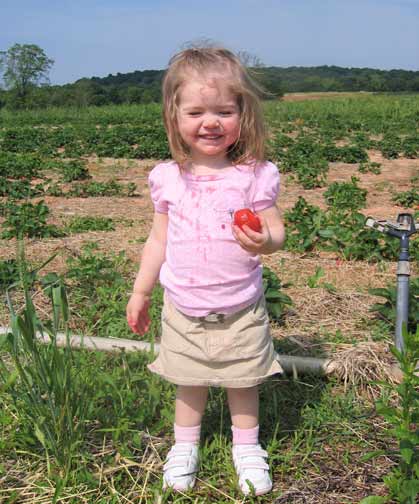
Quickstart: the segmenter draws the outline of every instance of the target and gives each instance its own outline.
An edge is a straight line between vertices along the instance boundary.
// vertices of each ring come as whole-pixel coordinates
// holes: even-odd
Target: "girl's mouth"
[[[221,136],[223,135],[199,135],[200,138],[207,140],[217,140],[223,137]]]

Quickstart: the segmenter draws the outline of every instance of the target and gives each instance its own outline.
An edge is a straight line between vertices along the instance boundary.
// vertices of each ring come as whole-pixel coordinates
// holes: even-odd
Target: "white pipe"
[[[154,346],[149,342],[139,341],[123,338],[110,338],[91,336],[70,335],[70,344],[71,348],[83,348],[89,350],[112,352],[124,351],[128,352],[143,351],[158,354],[160,347],[160,343],[155,343]],[[310,374],[324,376],[332,375],[340,365],[331,359],[326,359],[310,357],[294,356],[278,354],[278,360],[285,373],[291,375],[297,378],[299,374]],[[391,367],[390,373],[396,381],[400,383],[403,379],[403,373],[397,364]],[[67,344],[66,333],[57,333],[57,345],[64,348]],[[47,344],[51,342],[50,336],[38,332],[35,337],[42,343]],[[12,330],[4,327],[0,327],[0,334],[6,334]]]
[[[70,335],[70,346],[73,348],[84,348],[88,350],[93,350],[109,352],[117,352],[123,350],[127,352],[141,351],[152,352],[152,345],[148,342],[134,340],[122,338],[108,338],[93,336]],[[295,375],[308,373],[322,375],[330,375],[336,368],[336,364],[330,359],[284,355],[280,354],[278,358],[279,363],[287,374],[291,374]],[[58,347],[64,347],[68,344],[65,333],[57,333],[56,339]],[[51,340],[47,333],[43,334],[38,332],[35,337],[42,343],[48,344]],[[11,330],[5,327],[0,327],[0,334],[6,334]],[[159,343],[154,343],[154,353],[158,354],[160,347]]]

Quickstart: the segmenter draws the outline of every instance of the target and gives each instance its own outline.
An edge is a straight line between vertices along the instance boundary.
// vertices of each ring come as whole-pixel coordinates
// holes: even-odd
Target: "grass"
[[[86,502],[90,503],[149,502],[185,502],[219,503],[242,502],[231,460],[231,423],[224,389],[211,389],[202,428],[201,468],[196,489],[184,495],[162,490],[161,472],[164,459],[173,439],[175,387],[149,372],[146,366],[155,356],[147,353],[106,355],[102,353],[58,348],[55,344],[56,332],[68,328],[68,306],[63,279],[55,274],[37,279],[20,268],[20,275],[24,282],[25,304],[16,309],[10,298],[13,332],[0,342],[0,431],[0,500],[8,503]],[[377,494],[382,468],[394,464],[387,456],[373,463],[361,461],[365,451],[378,451],[393,442],[375,413],[374,406],[352,388],[343,389],[339,382],[309,375],[303,379],[273,378],[260,387],[260,441],[269,453],[274,486],[272,494],[256,498],[248,497],[246,502],[329,502],[357,502],[371,493]],[[94,292],[101,289],[98,280],[111,282],[115,291],[123,280],[121,273],[124,267],[122,256],[107,257],[98,253],[94,246],[88,246],[77,259],[70,260],[70,270]],[[50,319],[39,320],[30,294],[37,291],[34,283],[39,282],[51,301]],[[51,338],[51,344],[42,345],[34,340],[36,330],[47,331]],[[158,320],[162,293],[157,288],[153,302],[153,318]],[[369,481],[359,483],[360,474]]]
[[[185,496],[161,492],[161,477],[162,463],[172,440],[173,410],[175,387],[149,374],[145,366],[152,356],[122,354],[114,356],[78,351],[74,354],[86,377],[94,378],[95,382],[89,393],[90,417],[86,419],[86,437],[80,447],[73,471],[67,483],[60,491],[60,498],[67,502],[155,502],[158,496],[158,502],[237,502],[242,499],[237,487],[230,454],[231,442],[230,422],[224,389],[211,389],[202,429],[201,469],[196,490]],[[261,386],[261,441],[268,451],[274,480],[274,491],[269,496],[256,498],[254,502],[272,502],[292,492],[292,502],[326,502],[326,495],[334,495],[334,502],[356,502],[367,495],[383,468],[359,461],[365,450],[379,449],[391,442],[382,428],[378,428],[373,408],[354,397],[353,392],[341,393],[338,384],[313,377],[309,377],[299,382],[282,378],[276,378]],[[47,461],[43,450],[31,433],[30,420],[11,404],[6,390],[0,393],[2,442],[0,449],[2,464],[0,472],[0,499],[10,499],[14,492],[18,500],[6,500],[6,502],[49,502],[60,479],[46,476]],[[369,485],[357,483],[356,478],[361,475],[369,480]],[[378,465],[390,465],[388,460],[378,460]],[[344,480],[353,480],[349,489]]]

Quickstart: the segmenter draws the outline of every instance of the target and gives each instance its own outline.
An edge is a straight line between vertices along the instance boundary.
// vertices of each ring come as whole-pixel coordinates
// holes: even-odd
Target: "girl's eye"
[[[200,115],[200,112],[194,111],[196,112],[189,112],[189,114],[188,115],[192,117],[196,117]]]
[[[225,116],[230,116],[234,113],[231,111],[222,111],[221,110],[220,115]]]

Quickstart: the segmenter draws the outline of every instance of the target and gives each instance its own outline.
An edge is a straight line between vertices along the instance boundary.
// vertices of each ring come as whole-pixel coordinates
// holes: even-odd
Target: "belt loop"
[[[215,313],[211,313],[206,316],[199,317],[199,320],[202,322],[207,322],[211,323],[224,322],[226,317],[225,314]]]

